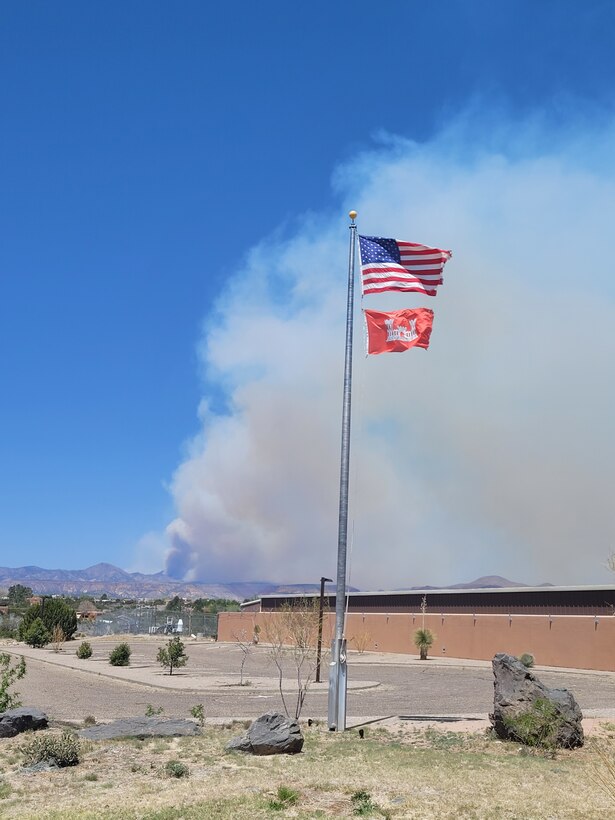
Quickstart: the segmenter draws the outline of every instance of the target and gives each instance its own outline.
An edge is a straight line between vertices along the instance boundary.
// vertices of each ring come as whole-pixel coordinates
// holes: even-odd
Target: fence
[[[180,634],[189,635],[202,635],[215,638],[217,634],[217,615],[187,610],[170,612],[146,604],[133,607],[125,607],[102,612],[94,620],[80,619],[78,623],[78,631],[90,636],[100,636],[118,634]]]

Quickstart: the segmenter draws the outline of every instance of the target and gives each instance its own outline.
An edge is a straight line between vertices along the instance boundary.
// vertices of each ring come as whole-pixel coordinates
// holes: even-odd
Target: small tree
[[[283,707],[287,715],[291,716],[283,689],[284,662],[288,659],[292,663],[297,692],[293,713],[295,720],[300,716],[308,689],[315,675],[317,658],[316,648],[319,618],[318,599],[313,601],[299,600],[295,606],[286,605],[268,618],[263,630],[269,645],[268,651],[278,671],[278,686]]]
[[[131,650],[127,643],[119,643],[111,652],[109,658],[109,663],[114,666],[128,666],[130,662]]]
[[[42,648],[51,641],[51,635],[40,617],[33,620],[25,630],[20,629],[20,636],[25,643],[35,648]]]
[[[0,713],[20,706],[19,693],[15,691],[10,693],[9,690],[16,680],[23,678],[26,673],[26,664],[23,657],[13,665],[11,657],[8,653],[0,653]]]
[[[415,631],[414,636],[414,643],[420,654],[420,660],[427,660],[429,650],[435,639],[435,635],[427,628],[420,628]]]
[[[251,651],[253,640],[249,639],[245,629],[240,632],[233,635],[236,642],[242,653],[240,668],[240,686],[244,686],[243,677],[243,672],[245,663]]]
[[[168,642],[166,646],[161,646],[158,651],[157,660],[163,667],[169,669],[169,674],[173,675],[173,669],[185,666],[189,657],[185,654],[184,645],[178,636],[176,636]]]
[[[20,584],[16,584],[8,587],[8,602],[10,606],[17,607],[24,607],[28,604],[28,599],[32,597],[33,593],[32,589],[30,587]]]

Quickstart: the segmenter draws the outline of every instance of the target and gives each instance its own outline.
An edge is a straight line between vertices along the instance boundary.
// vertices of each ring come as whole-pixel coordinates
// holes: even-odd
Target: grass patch
[[[353,732],[332,735],[325,726],[308,731],[302,755],[261,757],[225,753],[225,745],[237,730],[206,726],[201,735],[167,743],[154,739],[140,742],[139,747],[125,741],[91,742],[82,752],[82,763],[104,781],[93,788],[85,788],[83,770],[73,768],[48,774],[24,776],[19,769],[4,773],[3,778],[20,797],[10,801],[10,817],[43,817],[50,820],[191,820],[206,818],[221,820],[256,820],[288,815],[303,820],[315,817],[349,816],[369,800],[352,800],[352,796],[364,792],[373,806],[372,817],[411,817],[423,819],[538,820],[548,816],[573,820],[601,820],[614,815],[615,801],[591,779],[599,759],[596,743],[574,751],[563,750],[556,761],[543,757],[519,755],[519,745],[476,735],[460,735],[462,742],[454,742],[453,733],[404,732],[403,736],[374,730],[362,740]],[[190,765],[190,777],[169,776],[165,766],[181,761]],[[604,753],[615,759],[615,741],[603,738]],[[4,740],[6,754],[18,747],[15,739]],[[523,783],[523,809],[519,807],[519,786]]]
[[[298,802],[299,796],[299,792],[292,788],[284,785],[278,786],[276,798],[269,800],[269,808],[274,811],[281,811],[293,806]]]

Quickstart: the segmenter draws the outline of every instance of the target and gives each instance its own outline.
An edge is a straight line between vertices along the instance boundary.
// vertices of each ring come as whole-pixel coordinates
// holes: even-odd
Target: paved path
[[[20,645],[0,646],[0,650],[25,655],[29,673],[17,685],[23,703],[42,707],[53,718],[60,720],[81,719],[92,714],[99,720],[143,714],[147,705],[163,706],[166,715],[187,716],[192,705],[203,703],[209,719],[252,718],[281,705],[274,668],[265,646],[252,649],[245,663],[244,678],[252,681],[249,686],[238,686],[241,652],[236,645],[186,640],[188,665],[171,676],[164,674],[155,661],[158,648],[165,640],[158,638],[128,638],[132,649],[131,666],[124,668],[110,667],[107,654],[119,640],[98,639],[91,641],[94,651],[92,659],[81,661],[75,657],[76,642],[71,642],[58,654],[48,649],[36,650]],[[489,662],[446,659],[421,662],[409,656],[378,653],[351,654],[349,660],[348,718],[350,722],[391,715],[486,715],[492,706],[493,678]],[[563,686],[572,690],[585,714],[613,719],[615,715],[615,673],[574,670],[548,670],[537,667],[536,672],[548,686]],[[325,718],[327,711],[327,683],[310,686],[303,713],[304,717]],[[292,672],[289,666],[285,676],[288,694],[292,701]]]

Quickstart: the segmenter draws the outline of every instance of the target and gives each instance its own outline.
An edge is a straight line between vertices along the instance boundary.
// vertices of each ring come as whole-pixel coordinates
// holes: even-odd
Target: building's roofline
[[[475,593],[512,593],[529,592],[533,593],[550,592],[563,592],[601,590],[615,591],[615,584],[603,584],[599,585],[559,586],[538,586],[473,588],[439,589],[435,588],[419,589],[382,590],[351,592],[346,594],[353,598],[370,596],[421,595],[427,596],[437,594],[445,594],[449,595]],[[319,592],[313,593],[282,593],[261,595],[256,601],[265,599],[298,598],[319,597]],[[333,596],[335,592],[325,592],[325,596]]]
[[[253,600],[247,601],[245,601],[240,603],[240,607],[244,607],[250,605],[258,604],[264,596],[259,597]]]

